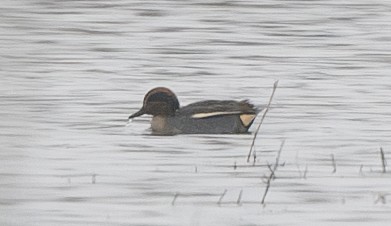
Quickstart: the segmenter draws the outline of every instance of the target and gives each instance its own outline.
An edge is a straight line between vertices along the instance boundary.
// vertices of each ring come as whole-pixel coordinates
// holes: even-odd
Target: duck
[[[136,112],[129,116],[128,120],[131,121],[135,118],[145,114],[152,115],[151,125],[152,133],[160,135],[193,134],[234,134],[247,133],[260,110],[247,100],[238,101],[232,100],[208,100],[196,102],[180,108],[179,101],[175,93],[168,88],[164,87],[156,87],[147,92],[144,98],[142,107]]]

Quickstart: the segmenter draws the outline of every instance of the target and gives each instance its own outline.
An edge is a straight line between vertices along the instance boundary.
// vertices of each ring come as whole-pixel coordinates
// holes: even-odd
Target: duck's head
[[[176,96],[170,89],[163,87],[158,87],[151,90],[145,95],[142,108],[137,112],[128,117],[130,119],[146,114],[155,116],[159,115],[164,116],[173,116],[178,108],[179,110],[179,102]]]

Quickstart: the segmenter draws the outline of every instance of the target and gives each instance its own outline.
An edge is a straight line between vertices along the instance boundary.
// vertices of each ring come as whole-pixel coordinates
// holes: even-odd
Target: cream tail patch
[[[240,119],[242,123],[245,127],[247,127],[252,123],[256,116],[256,114],[241,114],[240,117]]]

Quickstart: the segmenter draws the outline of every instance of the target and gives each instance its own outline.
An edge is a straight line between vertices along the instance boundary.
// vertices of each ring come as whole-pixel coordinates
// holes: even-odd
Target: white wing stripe
[[[223,115],[227,115],[240,114],[243,112],[237,111],[234,111],[230,112],[218,112],[202,113],[197,113],[192,115],[191,117],[194,118],[204,118],[209,117]]]

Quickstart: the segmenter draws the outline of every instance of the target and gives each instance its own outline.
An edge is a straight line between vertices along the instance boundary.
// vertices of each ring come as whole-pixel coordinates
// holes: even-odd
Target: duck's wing
[[[227,115],[251,115],[253,119],[259,112],[257,108],[247,100],[240,101],[224,100],[226,101],[214,100],[209,100],[205,101],[202,101],[191,104],[179,109],[177,113],[180,115],[185,115],[192,118],[204,118],[220,116]]]
[[[224,100],[223,101],[217,100],[208,100],[194,103],[181,108],[176,112],[177,115],[191,118],[196,119],[205,119],[213,117],[220,117],[230,115],[237,115],[243,125],[247,128],[250,126],[259,112],[259,109],[257,108],[247,100],[240,101]]]

